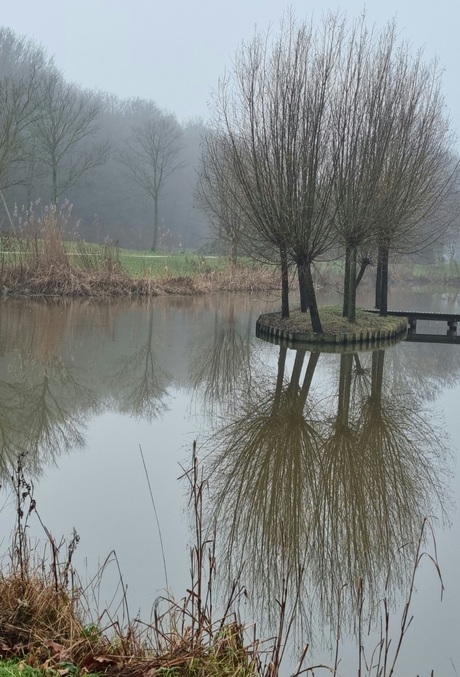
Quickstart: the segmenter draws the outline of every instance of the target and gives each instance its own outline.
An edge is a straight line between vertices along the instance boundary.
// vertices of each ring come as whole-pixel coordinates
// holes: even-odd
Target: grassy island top
[[[383,317],[375,313],[357,309],[355,322],[350,322],[342,313],[342,309],[337,306],[321,306],[319,309],[324,335],[351,334],[362,332],[375,331],[391,332],[401,330],[401,318],[390,316]],[[299,310],[293,310],[288,318],[283,318],[279,312],[265,314],[259,319],[265,324],[287,332],[304,334],[313,333],[309,312],[304,313]]]

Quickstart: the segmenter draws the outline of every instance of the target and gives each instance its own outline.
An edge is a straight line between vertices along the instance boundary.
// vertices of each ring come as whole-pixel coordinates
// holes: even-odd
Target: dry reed
[[[96,251],[93,245],[86,244],[75,235],[77,227],[72,218],[72,205],[65,201],[61,206],[54,205],[47,207],[38,216],[33,205],[20,216],[14,211],[16,221],[11,223],[11,232],[1,237],[0,270],[0,285],[4,296],[91,297],[123,297],[154,296],[167,294],[188,295],[221,292],[256,291],[275,289],[279,287],[279,276],[274,270],[249,268],[245,266],[232,266],[223,271],[199,270],[192,276],[162,276],[157,279],[150,276],[134,277],[121,268],[118,247],[106,240]],[[77,255],[71,254],[67,248],[71,241]]]

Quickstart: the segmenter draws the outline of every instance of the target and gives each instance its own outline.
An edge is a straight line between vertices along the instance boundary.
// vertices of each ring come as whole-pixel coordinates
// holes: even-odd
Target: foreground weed
[[[61,663],[54,668],[43,666],[39,668],[30,665],[27,660],[3,661],[0,660],[0,677],[77,677],[80,673],[79,668],[72,663],[65,662]],[[97,673],[89,673],[85,672],[85,677],[102,677]]]
[[[0,663],[0,677],[43,677],[43,673],[38,669],[30,666],[23,662],[17,661],[5,661]]]

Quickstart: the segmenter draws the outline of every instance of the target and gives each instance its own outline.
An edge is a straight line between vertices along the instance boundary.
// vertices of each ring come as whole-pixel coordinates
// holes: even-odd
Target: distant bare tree
[[[424,224],[424,228],[429,231],[439,230],[439,223],[447,224],[445,231],[440,239],[435,244],[435,248],[438,255],[445,255],[452,264],[456,259],[456,248],[460,239],[460,172],[458,168],[458,156],[451,159],[453,164],[446,169],[451,172],[454,164],[457,166],[454,179],[443,203],[430,217]]]
[[[228,244],[230,248],[230,259],[233,264],[237,263],[238,250],[242,247],[247,228],[246,223],[245,212],[239,200],[235,200],[235,192],[238,186],[233,186],[230,167],[222,156],[223,148],[212,137],[212,130],[205,139],[200,172],[197,186],[196,197],[198,205],[206,212],[215,231],[221,241]]]
[[[65,83],[60,73],[55,70],[45,76],[41,84],[42,96],[39,110],[40,114],[34,124],[35,151],[38,159],[51,173],[51,201],[55,203],[56,199],[77,183],[86,172],[104,163],[108,155],[108,147],[106,143],[98,142],[98,117],[100,109],[99,103],[95,95],[81,90],[74,85]]]
[[[182,130],[175,116],[161,111],[153,102],[145,101],[134,101],[133,105],[134,113],[140,116],[140,121],[133,124],[131,136],[121,154],[122,161],[129,171],[131,178],[146,193],[152,198],[154,202],[152,251],[157,250],[159,223],[159,200],[166,181],[181,165],[179,158]]]
[[[18,174],[18,168],[25,160],[28,153],[28,142],[30,135],[30,125],[37,116],[37,101],[40,95],[39,88],[39,77],[49,64],[42,49],[26,38],[16,36],[14,32],[6,28],[0,28],[0,190],[21,180]]]

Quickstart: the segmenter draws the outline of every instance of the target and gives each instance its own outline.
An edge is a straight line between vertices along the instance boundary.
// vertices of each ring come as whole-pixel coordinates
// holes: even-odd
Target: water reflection
[[[214,429],[205,467],[210,479],[209,522],[216,522],[220,562],[225,562],[228,580],[241,570],[256,611],[270,623],[285,579],[295,581],[288,603],[297,609],[308,639],[314,617],[314,627],[326,627],[336,615],[338,591],[343,590],[343,606],[351,623],[358,604],[357,591],[363,579],[369,608],[373,607],[389,569],[394,596],[404,585],[423,517],[445,514],[445,439],[440,425],[424,408],[441,390],[459,383],[460,363],[458,350],[411,344],[368,353],[329,355],[266,345],[252,335],[259,308],[248,297],[220,299],[175,299],[110,304],[11,302],[3,304],[0,316],[0,473],[6,478],[18,452],[25,452],[27,471],[35,475],[61,454],[82,446],[93,418],[110,411],[138,421],[148,421],[148,434],[155,441],[162,420],[175,413],[178,398],[185,402],[180,415],[188,408],[187,430],[195,431],[198,424]],[[158,452],[178,458],[163,437]],[[167,499],[176,504],[184,500],[180,489]],[[110,447],[100,466],[113,465]],[[137,430],[130,429],[132,448],[137,450]],[[159,460],[152,451],[151,460],[156,473]],[[126,496],[138,489],[126,486]],[[83,460],[91,470],[92,458]]]
[[[254,604],[257,610],[274,610],[289,572],[296,572],[289,602],[298,607],[304,629],[315,614],[315,625],[324,627],[336,616],[338,593],[347,587],[342,596],[352,625],[358,607],[357,586],[365,586],[368,613],[374,608],[390,573],[394,594],[407,582],[423,518],[435,511],[444,513],[443,470],[446,452],[439,426],[423,416],[418,398],[385,387],[384,371],[386,352],[382,349],[369,354],[342,354],[339,359],[336,393],[325,394],[313,387],[320,354],[297,350],[288,376],[286,347],[279,347],[277,374],[267,374],[265,369],[252,374],[251,387],[238,388],[238,405],[224,426],[218,428],[213,435],[207,465],[213,495],[209,520],[216,524],[222,559],[226,559],[229,581],[237,570],[255,595]]]
[[[338,387],[336,416],[330,419],[327,433],[324,439],[318,517],[313,538],[321,554],[313,560],[317,566],[316,579],[329,582],[322,594],[328,614],[332,613],[336,597],[341,586],[363,579],[366,588],[369,611],[374,605],[390,571],[395,588],[407,584],[407,573],[411,567],[421,524],[426,516],[444,511],[443,469],[445,461],[444,437],[438,425],[424,415],[417,397],[384,387],[384,365],[386,350],[372,352],[369,381],[366,370],[359,366],[353,377],[353,354],[340,356],[340,374]]]
[[[24,454],[25,470],[36,477],[49,461],[56,461],[59,455],[84,446],[86,425],[94,417],[108,411],[153,423],[167,412],[171,403],[171,391],[177,388],[191,389],[203,399],[208,418],[219,408],[232,406],[232,394],[236,383],[250,382],[251,361],[256,353],[251,347],[253,312],[248,298],[229,298],[220,300],[218,305],[208,299],[178,298],[139,302],[119,302],[114,303],[10,300],[3,302],[0,317],[0,473],[7,478],[10,474],[8,468],[19,453]]]
[[[195,345],[192,354],[190,372],[190,381],[196,396],[201,394],[202,402],[202,407],[207,417],[212,417],[220,409],[230,410],[235,404],[234,394],[238,385],[248,387],[251,376],[251,348],[250,339],[252,335],[254,322],[252,313],[248,313],[246,320],[241,327],[239,320],[235,300],[231,297],[214,309],[214,316],[211,331],[207,331]]]
[[[321,436],[314,412],[314,404],[307,400],[319,354],[309,354],[303,378],[302,369],[306,356],[306,351],[297,353],[290,380],[285,378],[287,349],[281,347],[274,389],[269,378],[261,370],[256,378],[252,378],[251,387],[238,390],[238,408],[232,415],[232,420],[212,438],[217,451],[208,460],[210,467],[210,484],[214,491],[214,518],[218,524],[218,538],[225,552],[232,554],[228,560],[230,577],[248,560],[252,562],[245,578],[249,589],[258,589],[262,598],[268,598],[278,589],[286,572],[293,568],[299,571],[303,568],[312,515],[317,498],[318,468],[320,461]],[[283,561],[277,557],[282,543]],[[273,605],[267,605],[267,612],[275,611]]]
[[[64,361],[58,345],[60,336],[68,326],[64,314],[53,315],[49,313],[49,307],[45,306],[43,314],[27,312],[23,306],[14,317],[15,321],[8,325],[8,312],[2,313],[2,354],[7,356],[6,365],[2,364],[0,387],[0,425],[1,429],[0,472],[9,477],[8,467],[15,462],[18,454],[23,454],[27,471],[37,476],[43,465],[55,460],[58,455],[84,445],[84,426],[89,414],[98,410],[98,399],[94,391],[85,382],[85,376],[78,369]]]
[[[115,400],[116,409],[121,413],[127,413],[140,419],[151,421],[162,415],[167,409],[166,399],[167,395],[168,377],[159,364],[155,351],[155,341],[154,324],[155,310],[152,306],[146,310],[147,319],[147,333],[145,339],[132,353],[128,353],[120,362],[110,380],[117,393]]]
[[[39,475],[46,464],[57,459],[59,455],[85,446],[85,426],[91,418],[107,410],[114,410],[133,417],[151,420],[162,414],[166,408],[167,389],[171,379],[160,365],[157,356],[157,333],[154,326],[155,308],[149,304],[136,319],[143,319],[135,328],[135,341],[129,330],[130,306],[91,303],[78,307],[73,304],[60,303],[12,302],[5,303],[2,309],[0,376],[0,473],[7,478],[18,454],[23,454],[26,471],[33,476]],[[128,322],[121,327],[116,324],[122,314],[128,315]]]

